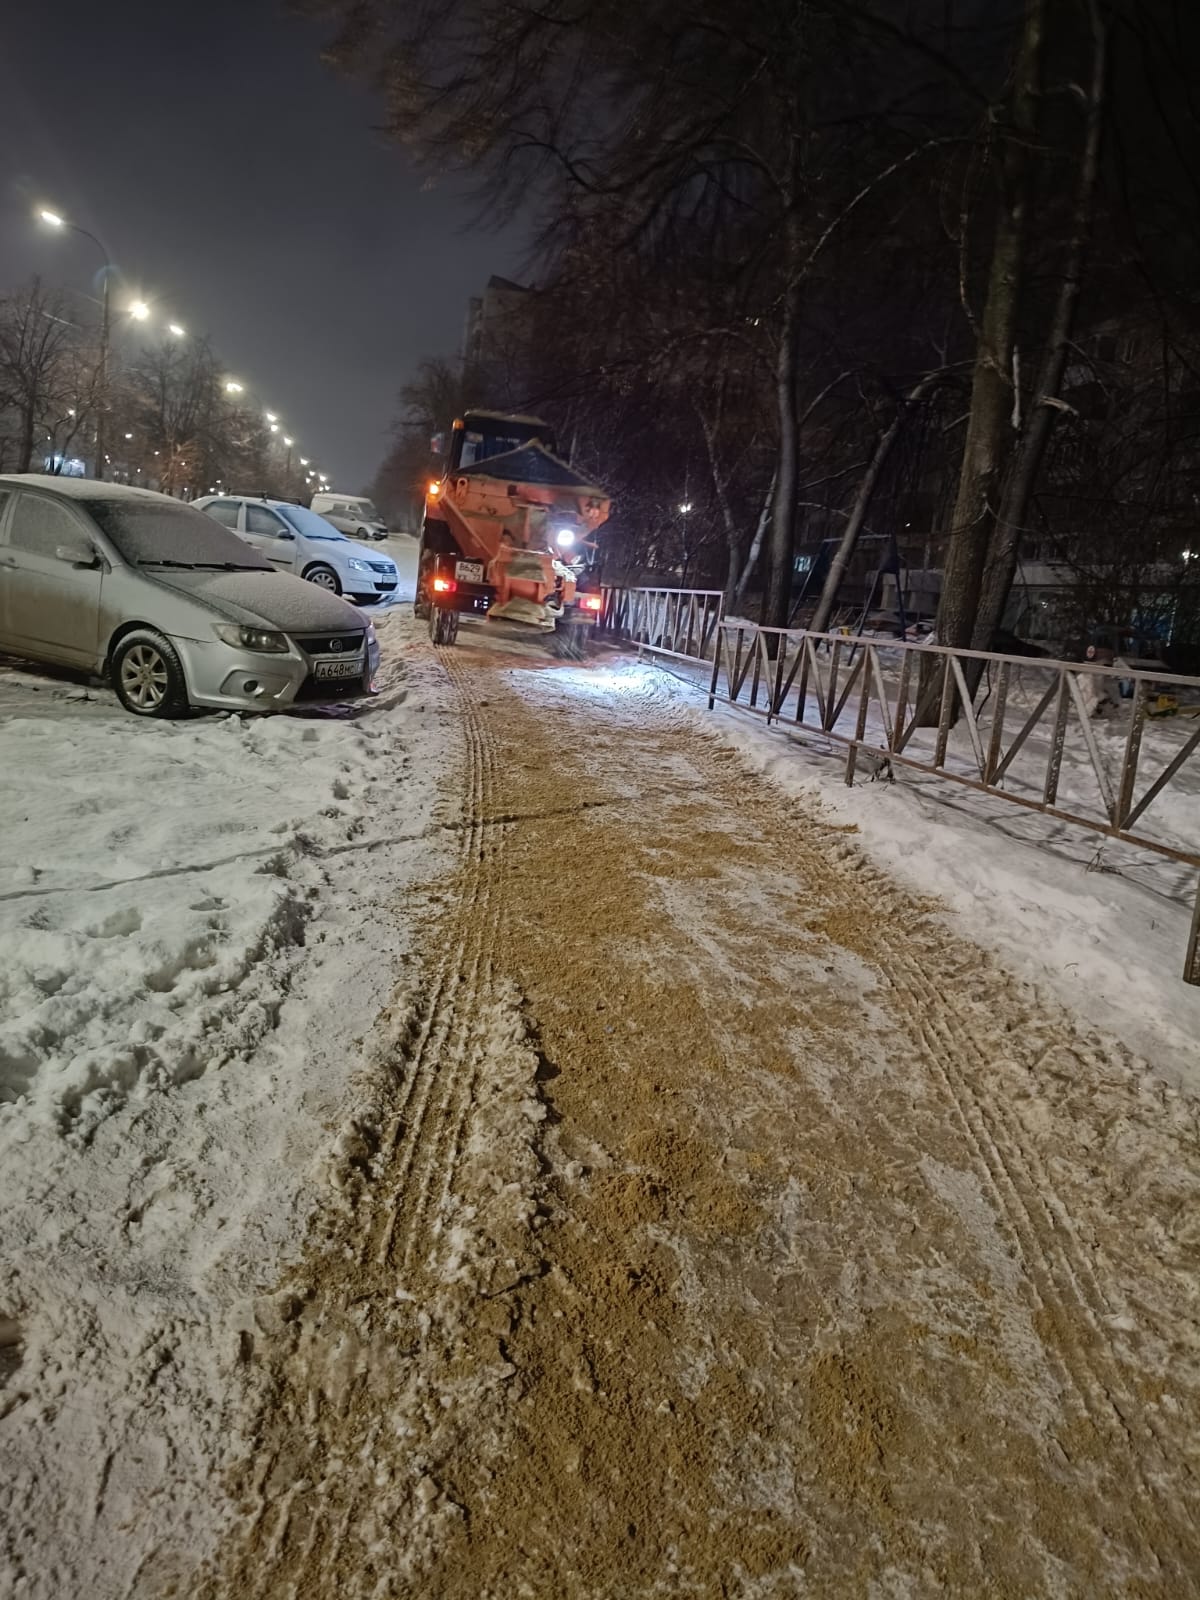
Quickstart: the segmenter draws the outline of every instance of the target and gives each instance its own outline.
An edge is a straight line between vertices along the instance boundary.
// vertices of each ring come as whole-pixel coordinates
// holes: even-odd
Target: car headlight
[[[214,632],[224,642],[234,647],[260,653],[286,653],[289,647],[286,636],[281,632],[261,629],[239,624],[214,624]]]
[[[353,570],[366,572],[371,570],[369,564],[363,561],[355,559],[348,559],[347,566]]]

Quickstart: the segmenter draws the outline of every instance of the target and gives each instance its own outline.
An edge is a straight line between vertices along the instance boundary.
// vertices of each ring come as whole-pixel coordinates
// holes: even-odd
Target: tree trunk
[[[945,377],[947,369],[940,369],[921,379],[901,402],[890,425],[880,437],[859,487],[841,540],[831,562],[809,629],[814,632],[826,631],[844,575],[858,542],[874,492],[893,446],[903,427],[912,406]]]
[[[949,534],[937,620],[938,644],[967,648],[974,637],[984,571],[998,515],[1003,475],[1012,442],[1012,357],[1019,304],[1030,191],[1030,152],[1036,133],[1046,0],[1027,0],[1006,129],[1000,130],[1000,189],[985,303],[979,330],[967,431],[952,522]],[[916,714],[920,725],[931,725],[937,721],[941,696],[941,657],[922,658]],[[958,716],[957,697],[953,698],[953,715]]]
[[[1004,468],[1010,447],[1012,400],[1011,375],[1014,338],[1019,303],[1030,186],[1030,150],[1036,130],[1045,0],[1027,0],[1009,110],[1009,128],[1001,132],[999,205],[986,295],[973,374],[970,411],[945,565],[937,627],[939,643],[966,648],[973,636],[983,573],[995,523]]]
[[[749,583],[759,563],[766,533],[770,522],[777,482],[777,467],[766,493],[752,540],[740,575],[727,602],[726,610],[736,609],[743,604]]]
[[[23,402],[21,408],[21,427],[19,443],[17,473],[30,473],[32,462],[35,426],[35,413],[37,401],[36,392]]]
[[[787,214],[784,220],[788,244],[782,320],[776,364],[776,393],[779,433],[778,457],[768,544],[766,580],[762,612],[763,626],[787,628],[794,568],[798,454],[797,381],[801,289],[799,221],[796,210],[796,151],[793,143],[786,189]]]
[[[988,650],[1002,621],[1016,571],[1020,545],[1035,485],[1059,411],[1058,400],[1066,367],[1076,310],[1086,267],[1106,110],[1107,53],[1109,22],[1093,2],[1089,5],[1092,33],[1092,72],[1067,257],[1051,324],[1046,357],[1010,475],[999,524],[986,570],[973,640],[974,648]]]
[[[724,589],[726,601],[726,608],[738,584],[742,567],[742,539],[729,500],[725,479],[718,460],[717,447],[717,431],[720,421],[723,396],[719,394],[717,405],[717,421],[715,425],[703,414],[698,404],[694,408],[706,448],[712,485],[721,515],[727,546],[727,568]]]

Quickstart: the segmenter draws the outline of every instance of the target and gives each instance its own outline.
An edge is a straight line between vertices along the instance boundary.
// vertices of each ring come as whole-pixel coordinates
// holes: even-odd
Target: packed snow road
[[[1196,1317],[1199,1161],[1195,1104],[1023,985],[867,863],[847,830],[778,795],[635,670],[561,667],[495,654],[467,635],[442,661],[463,735],[461,828],[422,912],[420,981],[376,1027],[377,1047],[302,1255],[259,1300],[238,1345],[233,1473],[212,1491],[231,1494],[238,1516],[192,1591],[209,1600],[437,1597],[441,1600],[631,1600],[638,1596],[1185,1595],[1200,1593],[1200,1372]]]
[[[1196,1098],[1040,995],[966,940],[964,916],[904,890],[870,862],[852,825],[764,780],[651,669],[602,658],[572,668],[470,629],[445,653],[398,607],[380,619],[386,692],[354,714],[136,724],[103,692],[0,668],[0,740],[7,760],[0,921],[0,1596],[207,1600],[633,1600],[649,1596],[1200,1595],[1200,1342],[1196,1328],[1200,1159]],[[1034,882],[1040,858],[1029,850],[1008,865]],[[1187,1006],[1163,1040],[1187,1038]]]

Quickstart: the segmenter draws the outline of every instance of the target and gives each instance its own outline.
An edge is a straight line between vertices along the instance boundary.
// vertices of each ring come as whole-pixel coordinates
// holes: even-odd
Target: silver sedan
[[[192,706],[261,711],[373,693],[380,651],[371,623],[349,603],[298,578],[282,574],[238,537],[200,512],[165,495],[96,481],[33,475],[0,476],[0,648],[18,656],[106,675],[125,708],[140,716],[172,716]]]

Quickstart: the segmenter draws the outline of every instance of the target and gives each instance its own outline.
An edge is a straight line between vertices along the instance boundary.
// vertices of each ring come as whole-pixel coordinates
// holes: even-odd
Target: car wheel
[[[459,622],[458,611],[448,610],[438,606],[432,606],[430,610],[429,626],[430,638],[435,645],[448,646],[453,645],[457,637]]]
[[[189,707],[186,683],[181,663],[174,648],[166,638],[155,632],[144,630],[125,635],[112,654],[110,673],[113,688],[125,709],[138,716],[167,718],[182,715]]]
[[[307,569],[303,575],[306,580],[336,595],[342,595],[342,586],[335,571],[329,567],[321,564],[317,564]]]

